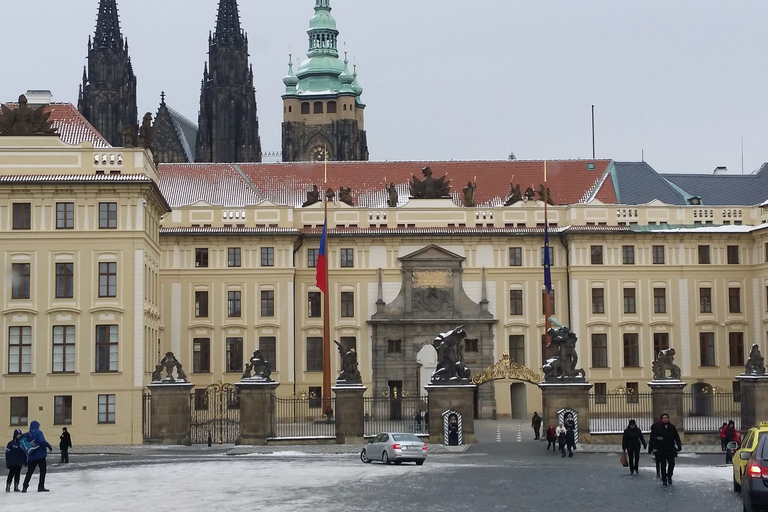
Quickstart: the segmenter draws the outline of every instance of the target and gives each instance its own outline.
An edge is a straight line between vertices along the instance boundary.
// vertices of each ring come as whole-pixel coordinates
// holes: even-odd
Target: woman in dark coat
[[[548,451],[551,445],[554,454],[556,450],[556,445],[557,435],[555,429],[553,425],[549,425],[549,427],[546,433],[546,438],[548,442],[547,451]]]
[[[23,433],[20,429],[16,429],[13,434],[13,438],[7,445],[5,454],[6,466],[9,471],[7,479],[6,492],[11,492],[10,488],[12,481],[14,484],[14,492],[19,492],[20,474],[23,466],[27,461],[26,453],[19,443],[20,439]]]
[[[660,464],[662,482],[664,486],[671,485],[677,453],[682,449],[681,441],[676,427],[670,423],[669,415],[665,413],[661,415],[660,422],[654,424],[652,428],[650,436],[652,440],[657,460]]]
[[[629,421],[628,426],[624,432],[622,440],[622,450],[628,455],[628,459],[630,471],[630,475],[639,474],[639,457],[641,447],[648,448],[641,429],[637,427],[635,419],[633,419]]]

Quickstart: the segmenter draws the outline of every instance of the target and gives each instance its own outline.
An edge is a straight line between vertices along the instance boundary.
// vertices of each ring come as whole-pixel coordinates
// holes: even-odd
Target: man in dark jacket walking
[[[6,466],[9,471],[7,479],[6,492],[11,492],[10,487],[13,480],[14,485],[14,492],[19,492],[20,475],[22,467],[26,462],[26,453],[19,443],[22,433],[21,429],[16,429],[13,434],[13,438],[7,445],[5,454]]]
[[[641,429],[637,427],[635,419],[631,419],[628,424],[628,427],[625,429],[622,440],[622,450],[626,453],[628,453],[628,460],[630,471],[630,475],[639,474],[639,459],[641,444],[643,448],[647,447],[643,434]]]
[[[62,430],[62,434],[60,436],[60,441],[59,446],[61,453],[61,463],[68,463],[68,451],[72,446],[71,437],[67,430],[67,428],[63,426]]]
[[[535,435],[534,440],[539,440],[540,436],[540,432],[542,421],[541,417],[539,416],[537,412],[534,412],[531,425]]]
[[[660,465],[663,486],[671,485],[677,453],[681,451],[682,447],[680,438],[676,427],[670,423],[669,415],[665,413],[661,415],[660,422],[655,424],[652,428],[650,436],[653,442],[653,447],[656,452],[656,458]]]
[[[47,455],[46,448],[50,453],[53,450],[51,445],[46,441],[42,431],[40,429],[40,424],[36,421],[32,421],[30,425],[30,431],[25,435],[34,446],[32,450],[27,453],[27,460],[28,470],[23,483],[22,493],[27,492],[31,478],[36,468],[39,467],[40,471],[38,486],[38,492],[49,492],[45,487],[45,479],[47,471],[47,466],[46,459]]]

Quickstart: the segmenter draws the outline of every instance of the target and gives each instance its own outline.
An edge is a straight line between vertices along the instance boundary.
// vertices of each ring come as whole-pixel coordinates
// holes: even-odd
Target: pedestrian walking
[[[27,461],[26,453],[20,444],[20,439],[23,434],[20,429],[16,429],[13,434],[13,438],[7,445],[5,455],[6,467],[9,471],[6,484],[6,492],[11,492],[11,484],[13,481],[14,487],[14,492],[20,492],[19,485],[22,467]]]
[[[575,450],[575,430],[576,428],[575,421],[572,416],[573,415],[568,415],[565,420],[564,424],[566,431],[566,443],[568,451],[568,457],[573,457],[573,450]]]
[[[681,441],[677,429],[670,421],[669,415],[665,413],[660,416],[660,422],[654,424],[650,435],[653,440],[653,447],[655,451],[657,460],[660,464],[662,483],[664,486],[671,485],[675,466],[675,459],[677,455],[682,449]]]
[[[22,492],[27,492],[32,476],[36,468],[40,468],[38,487],[38,492],[50,492],[45,487],[45,479],[47,471],[47,466],[46,459],[47,455],[46,448],[50,453],[53,450],[51,445],[46,441],[42,431],[40,429],[40,424],[36,421],[32,421],[30,425],[30,432],[24,434],[32,448],[27,451],[27,463],[28,469],[23,483]]]
[[[727,442],[726,439],[726,432],[727,424],[725,421],[719,431],[721,442],[721,447],[722,451],[725,451]]]
[[[61,463],[69,463],[68,451],[72,446],[71,437],[66,427],[62,427],[62,433],[60,436],[60,441],[59,446],[61,453]]]
[[[556,451],[556,445],[557,435],[555,429],[553,425],[549,425],[549,427],[546,433],[546,438],[548,443],[547,448],[548,452],[551,445],[553,453]]]
[[[641,447],[648,448],[641,429],[637,427],[635,419],[631,419],[628,424],[628,426],[625,430],[622,439],[622,449],[625,454],[627,454],[630,471],[630,475],[639,474],[639,457]]]
[[[566,457],[565,456],[566,436],[567,432],[563,422],[560,422],[556,430],[557,440],[558,438],[559,450],[562,457]]]
[[[537,412],[534,412],[532,419],[531,427],[534,431],[534,436],[535,434],[534,440],[539,440],[540,436],[540,432],[542,421],[541,417],[539,416]]]

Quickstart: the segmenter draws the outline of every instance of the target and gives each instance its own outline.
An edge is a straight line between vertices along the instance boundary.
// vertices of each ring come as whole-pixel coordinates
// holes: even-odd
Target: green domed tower
[[[362,89],[357,83],[356,73],[350,73],[346,52],[343,61],[339,58],[336,22],[331,14],[330,0],[316,0],[315,13],[310,22],[308,58],[300,64],[294,73],[291,57],[288,74],[283,81],[287,89],[283,96],[284,110],[282,149],[283,161],[325,160],[346,161],[367,161],[369,157],[364,122],[364,105],[361,100]]]

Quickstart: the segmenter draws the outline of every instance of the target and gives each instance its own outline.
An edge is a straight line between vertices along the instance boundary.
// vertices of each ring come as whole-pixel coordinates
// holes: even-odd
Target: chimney
[[[52,98],[52,94],[50,90],[28,90],[26,93],[26,98],[30,107],[36,106],[35,107],[43,105],[50,105]]]
[[[714,175],[727,174],[727,167],[723,166],[717,166],[713,172]]]

